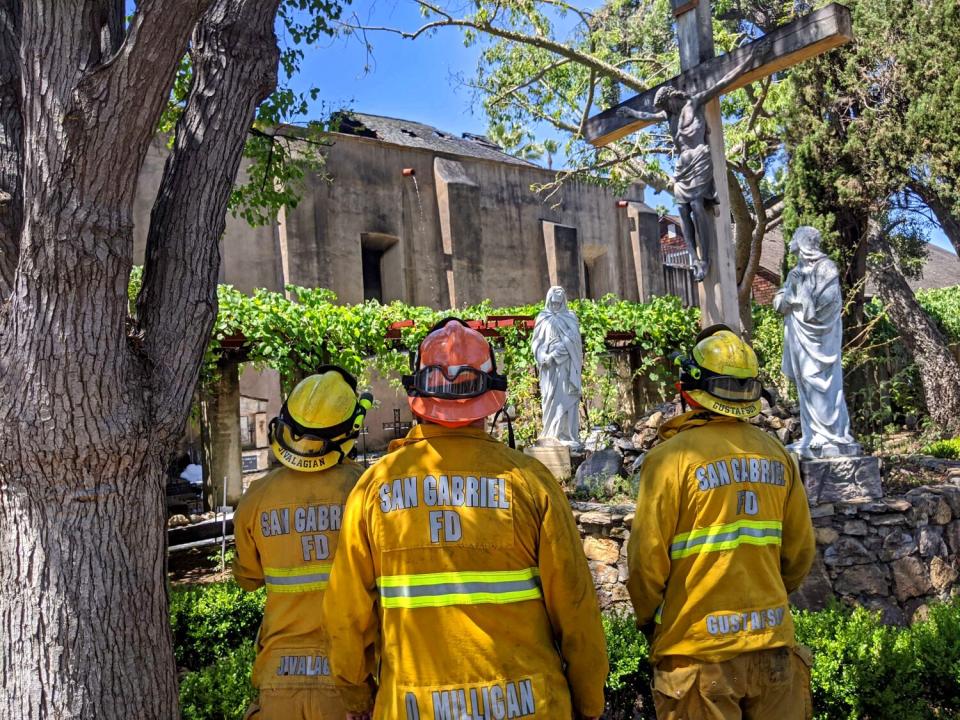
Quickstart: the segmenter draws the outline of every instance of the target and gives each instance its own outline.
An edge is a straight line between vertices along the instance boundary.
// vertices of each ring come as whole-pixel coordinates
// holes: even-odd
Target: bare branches
[[[21,79],[19,54],[21,5],[19,0],[0,0],[0,306],[11,293],[19,251],[19,237],[22,224],[23,203],[22,186],[22,165],[23,145],[20,88]]]
[[[455,17],[438,6],[424,0],[417,0],[418,5],[438,17],[426,23],[416,30],[408,31],[390,27],[379,27],[344,24],[345,27],[353,31],[379,31],[392,33],[408,39],[415,39],[428,32],[443,27],[456,27],[470,29],[513,42],[546,50],[558,56],[580,64],[620,83],[638,92],[644,90],[644,83],[638,78],[619,67],[589,53],[582,52],[571,46],[540,34],[527,34],[493,24],[495,19],[476,19],[469,17]]]
[[[275,88],[279,53],[273,27],[275,13],[280,0],[215,0],[199,22],[192,43],[194,83],[177,128],[173,151],[168,160],[150,223],[143,286],[136,305],[144,337],[143,350],[152,365],[152,385],[155,391],[154,420],[166,432],[176,432],[189,407],[203,353],[217,311],[216,287],[219,270],[219,240],[225,225],[226,208],[256,106]]]

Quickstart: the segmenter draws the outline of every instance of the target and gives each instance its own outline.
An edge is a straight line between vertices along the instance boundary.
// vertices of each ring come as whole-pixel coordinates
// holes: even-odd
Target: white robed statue
[[[784,334],[782,372],[796,385],[800,407],[802,438],[789,447],[802,457],[809,458],[857,455],[862,451],[851,435],[849,417],[844,395],[841,359],[842,335],[841,315],[842,298],[837,267],[820,249],[821,235],[814,227],[801,226],[794,234],[789,248],[799,259],[773,300],[773,307],[784,316]]]
[[[581,377],[583,361],[582,343],[578,320],[574,313],[568,309],[565,291],[561,286],[553,286],[547,293],[544,310],[537,315],[532,342],[533,355],[538,365],[542,407],[543,429],[540,436],[541,440],[552,440],[575,448],[580,446],[579,431],[579,404],[582,393]]]

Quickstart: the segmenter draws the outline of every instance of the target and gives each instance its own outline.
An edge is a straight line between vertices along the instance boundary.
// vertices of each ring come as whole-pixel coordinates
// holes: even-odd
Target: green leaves
[[[451,313],[465,319],[484,320],[492,316],[537,316],[543,304],[496,308],[489,301],[457,311],[441,311],[394,302],[384,306],[375,301],[351,305],[341,304],[330,290],[288,286],[287,295],[259,290],[249,297],[228,286],[219,286],[218,296],[220,308],[207,351],[203,380],[208,383],[216,378],[224,340],[241,334],[246,340],[246,360],[278,370],[287,383],[327,363],[337,363],[361,378],[374,371],[383,376],[396,375],[407,371],[410,356],[431,326]],[[584,344],[584,386],[591,390],[585,401],[586,421],[592,425],[626,420],[619,392],[618,372],[623,374],[607,344],[608,332],[634,333],[639,359],[630,371],[644,379],[653,395],[666,396],[673,371],[664,369],[664,357],[691,344],[698,325],[698,310],[683,308],[678,298],[669,295],[644,304],[621,301],[611,295],[599,300],[574,300],[569,304],[580,320]],[[530,334],[513,325],[501,328],[497,348],[510,384],[510,399],[518,411],[517,435],[522,442],[537,435],[540,412],[535,363],[530,350]],[[386,338],[392,324],[406,321],[414,323],[401,328],[397,341]]]

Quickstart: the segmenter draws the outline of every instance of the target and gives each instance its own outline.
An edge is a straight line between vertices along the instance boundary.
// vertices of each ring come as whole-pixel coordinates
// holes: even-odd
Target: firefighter
[[[691,358],[682,360],[678,389],[691,410],[665,423],[660,430],[661,444],[649,452],[642,466],[637,509],[628,543],[629,591],[640,627],[652,632],[651,663],[654,667],[654,696],[658,720],[810,718],[809,651],[796,645],[787,595],[799,586],[812,565],[815,551],[813,527],[797,464],[779,441],[745,421],[760,413],[762,392],[754,350],[726,326],[712,326],[699,335]]]
[[[338,557],[323,606],[331,639],[331,665],[351,718],[386,720],[431,720],[435,718],[540,718],[550,720],[599,717],[604,707],[603,689],[608,668],[605,645],[594,587],[570,507],[556,480],[541,463],[496,441],[484,429],[485,419],[503,407],[507,382],[497,371],[494,352],[480,333],[453,317],[435,326],[419,346],[411,375],[404,378],[410,408],[419,421],[398,447],[366,472],[348,500]],[[365,681],[376,673],[379,687],[374,703]]]
[[[245,717],[257,720],[343,720],[345,712],[331,678],[328,641],[319,610],[342,528],[344,503],[364,469],[348,458],[373,400],[366,392],[358,397],[356,379],[337,366],[324,366],[296,386],[268,428],[272,451],[282,465],[251,486],[240,501],[234,518],[237,555],[233,570],[237,584],[249,591],[265,585],[267,593],[264,617],[257,639],[257,654],[251,678],[260,695]]]

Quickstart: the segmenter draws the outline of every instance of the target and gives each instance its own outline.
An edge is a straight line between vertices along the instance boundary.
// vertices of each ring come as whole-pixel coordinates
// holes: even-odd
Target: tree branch
[[[0,307],[11,293],[19,252],[19,241],[23,218],[22,170],[23,150],[23,128],[21,115],[20,26],[22,9],[20,0],[0,0]]]
[[[495,26],[489,21],[478,21],[467,18],[456,18],[434,5],[424,0],[417,0],[418,5],[440,17],[411,32],[389,27],[353,25],[344,24],[344,27],[354,31],[377,31],[393,33],[407,39],[415,39],[428,31],[444,27],[455,27],[468,28],[510,41],[543,49],[582,65],[616,81],[638,92],[645,90],[645,84],[638,78],[616,66],[589,54],[581,52],[551,38],[531,35]]]
[[[200,15],[211,0],[144,0],[138,5],[123,43],[113,55],[84,75],[77,88],[75,98],[79,113],[89,124],[90,141],[95,145],[129,148],[129,154],[136,159],[142,158],[154,135],[158,120],[167,101],[177,68],[186,51],[188,41]],[[123,172],[115,172],[117,186],[132,194],[140,161],[121,165]],[[103,176],[102,154],[86,152],[88,177]],[[115,20],[104,26],[104,33],[115,33]],[[116,11],[114,0],[103,0],[108,4]],[[131,167],[135,176],[128,177]]]
[[[525,81],[506,90],[500,91],[490,101],[490,106],[495,106],[527,87],[537,82],[548,73],[570,62],[570,59],[562,59],[546,66]],[[486,92],[486,88],[473,86],[476,89]]]
[[[933,186],[915,179],[908,184],[909,189],[918,196],[934,215],[941,228],[954,247],[956,252],[960,255],[960,217],[953,212],[948,202],[944,200]]]
[[[216,292],[220,258],[218,244],[224,228],[226,208],[241,159],[246,136],[258,104],[275,88],[279,55],[273,23],[280,0],[215,0],[201,19],[194,34],[191,50],[194,78],[186,106],[177,126],[173,150],[167,162],[149,227],[143,286],[136,305],[144,337],[143,350],[152,366],[151,385],[154,391],[153,420],[168,433],[180,432],[179,421],[187,415],[203,355],[217,311]]]
[[[750,250],[748,262],[738,288],[742,304],[749,305],[753,281],[759,267],[763,240],[766,232],[767,224],[766,214],[763,210],[763,198],[760,183],[763,173],[756,173],[749,171],[744,175],[750,193],[752,205],[755,209],[755,222],[753,226],[750,241]]]
[[[888,237],[890,229],[871,219],[869,225],[870,270],[875,280],[880,298],[887,307],[887,313],[900,335],[900,339],[911,354],[918,368],[928,409],[932,418],[944,431],[954,434],[960,431],[960,364],[950,351],[942,334],[916,300],[899,267]]]
[[[585,127],[588,120],[590,112],[593,106],[596,84],[596,71],[591,69],[588,84],[588,92],[587,97],[584,103],[579,126],[579,134],[582,138],[585,132]]]
[[[728,164],[727,171],[727,181],[732,215],[734,220],[735,242],[735,261],[738,283],[738,287],[742,284],[744,275],[749,263],[750,247],[754,222],[747,204],[741,185],[732,168]]]

